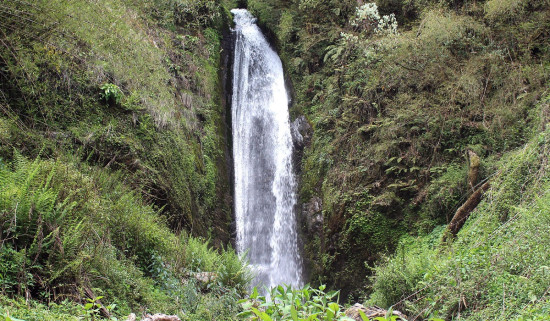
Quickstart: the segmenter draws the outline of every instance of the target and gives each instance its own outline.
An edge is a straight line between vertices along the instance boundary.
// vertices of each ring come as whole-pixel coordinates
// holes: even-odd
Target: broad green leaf
[[[237,317],[241,317],[246,319],[253,315],[253,312],[251,311],[246,311],[242,312],[238,314],[237,313]]]
[[[253,292],[250,296],[251,299],[256,299],[258,296],[259,295],[256,287],[253,288]]]
[[[269,315],[264,312],[260,311],[257,309],[253,307],[251,308],[254,313],[255,314],[259,317],[260,317],[261,320],[266,321],[273,321]]]
[[[294,321],[298,321],[298,317],[297,312],[294,306],[295,305],[292,305],[290,310],[291,316]]]
[[[317,317],[318,313],[317,313],[310,315],[307,320],[308,321],[313,321],[318,320]]]
[[[362,320],[363,321],[370,321],[369,319],[362,310],[359,310],[359,314]]]

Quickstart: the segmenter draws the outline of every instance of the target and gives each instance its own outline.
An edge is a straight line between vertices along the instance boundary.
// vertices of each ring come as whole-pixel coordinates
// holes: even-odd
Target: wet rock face
[[[303,114],[294,120],[291,124],[291,133],[293,142],[296,148],[301,149],[310,144],[312,133],[312,128]]]
[[[316,196],[315,196],[310,199],[308,203],[303,204],[303,210],[306,219],[308,231],[310,233],[318,233],[322,230],[323,224],[324,219],[322,213],[322,199]]]

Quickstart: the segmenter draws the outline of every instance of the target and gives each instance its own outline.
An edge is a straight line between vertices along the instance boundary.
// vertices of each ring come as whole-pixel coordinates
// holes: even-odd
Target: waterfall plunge
[[[293,146],[290,129],[288,106],[288,97],[285,86],[282,64],[277,54],[271,48],[255,22],[255,18],[245,9],[233,9],[236,31],[233,73],[232,122],[235,186],[235,206],[237,229],[237,250],[242,253],[248,250],[248,258],[256,273],[255,285],[271,287],[286,284],[296,287],[302,285],[302,267],[297,245],[295,209],[296,201],[296,183],[293,170],[292,157]]]

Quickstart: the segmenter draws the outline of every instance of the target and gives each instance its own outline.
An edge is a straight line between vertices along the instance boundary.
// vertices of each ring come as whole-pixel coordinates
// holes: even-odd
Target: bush
[[[423,284],[428,272],[431,270],[436,263],[437,257],[437,248],[438,242],[442,234],[444,227],[436,228],[430,235],[421,238],[403,237],[396,248],[395,254],[383,258],[373,269],[374,275],[370,278],[372,282],[369,290],[373,292],[368,301],[369,304],[380,306],[384,308],[388,308],[397,304],[398,308],[402,305],[398,303],[408,299],[407,296],[414,292],[419,286]]]
[[[524,0],[490,0],[485,3],[485,7],[486,17],[491,20],[496,21],[514,21],[523,13],[528,1]]]
[[[109,83],[105,83],[107,84],[103,84],[100,88],[102,92],[100,93],[101,97],[105,102],[109,103],[113,103],[117,105],[121,103],[123,97],[123,93],[117,85]]]
[[[498,163],[499,173],[492,180],[492,188],[470,217],[453,243],[438,246],[440,230],[434,232],[435,237],[428,237],[415,244],[409,244],[376,269],[371,302],[378,304],[396,304],[407,309],[410,313],[422,317],[442,317],[449,320],[459,315],[466,320],[483,320],[495,318],[525,320],[525,311],[531,309],[542,319],[550,317],[547,295],[550,278],[548,271],[550,235],[541,231],[541,227],[550,225],[550,187],[548,178],[550,171],[546,158],[550,147],[550,130],[533,137],[523,148],[509,153]]]
[[[244,311],[238,315],[242,318],[248,318],[252,320],[262,320],[266,321],[275,320],[305,320],[337,320],[341,321],[348,320],[354,320],[345,316],[342,306],[338,304],[339,298],[339,292],[324,292],[325,286],[323,285],[317,289],[306,286],[301,289],[293,289],[289,286],[281,286],[275,287],[270,290],[269,297],[260,296],[255,288],[249,298],[240,301],[243,307]]]
[[[250,279],[250,272],[246,263],[231,249],[219,252],[211,248],[207,242],[183,234],[176,236],[165,226],[151,206],[144,204],[123,182],[118,174],[108,175],[105,169],[77,168],[70,163],[37,159],[31,163],[16,153],[16,161],[10,166],[0,167],[0,218],[2,247],[0,251],[0,289],[3,294],[17,294],[44,300],[57,300],[70,297],[81,303],[91,294],[104,296],[104,303],[116,303],[118,315],[140,310],[173,313],[180,313],[186,309],[187,293],[194,293],[196,304],[192,310],[200,310],[207,300],[224,302],[224,310],[244,293]],[[216,275],[215,282],[203,284],[194,281],[194,273],[203,271]]]

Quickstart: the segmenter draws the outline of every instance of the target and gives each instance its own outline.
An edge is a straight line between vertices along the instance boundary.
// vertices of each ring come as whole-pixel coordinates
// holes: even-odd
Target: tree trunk
[[[468,218],[470,214],[477,206],[480,202],[483,195],[488,189],[490,187],[490,183],[491,182],[487,181],[472,194],[467,200],[456,212],[448,226],[447,230],[443,236],[442,242],[445,242],[449,233],[450,233],[454,236],[458,233]]]

